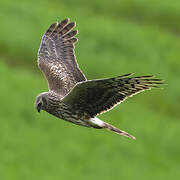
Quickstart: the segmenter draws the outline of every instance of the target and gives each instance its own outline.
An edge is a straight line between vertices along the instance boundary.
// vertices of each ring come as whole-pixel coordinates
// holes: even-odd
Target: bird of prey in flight
[[[135,139],[135,137],[126,132],[119,129],[97,118],[96,116],[109,110],[126,99],[142,91],[156,87],[160,84],[162,84],[162,81],[151,76],[139,76],[133,77],[132,74],[128,74],[111,78],[103,79],[87,80],[85,76],[80,69],[76,61],[74,50],[74,45],[77,41],[76,35],[78,31],[73,29],[75,26],[75,22],[69,22],[68,18],[62,21],[52,24],[43,35],[38,53],[38,65],[48,82],[49,91],[41,93],[36,97],[35,106],[38,112],[43,110],[57,117],[75,124],[87,127],[102,129],[106,129],[125,136]]]

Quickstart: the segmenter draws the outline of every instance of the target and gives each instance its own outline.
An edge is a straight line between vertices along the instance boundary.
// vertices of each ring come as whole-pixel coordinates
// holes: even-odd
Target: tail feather
[[[117,128],[103,121],[96,117],[92,118],[91,118],[88,123],[92,126],[91,127],[99,129],[106,129],[114,132],[121,135],[126,136],[133,139],[137,139],[136,138],[128,133]]]
[[[104,122],[104,128],[108,130],[112,131],[118,134],[129,137],[129,138],[136,139],[136,138],[128,133],[117,128],[109,124]]]

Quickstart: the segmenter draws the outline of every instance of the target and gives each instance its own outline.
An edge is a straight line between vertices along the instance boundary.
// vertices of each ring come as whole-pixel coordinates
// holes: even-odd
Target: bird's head
[[[41,110],[46,110],[47,106],[47,99],[48,101],[47,96],[48,93],[42,93],[40,94],[36,97],[35,103],[35,107],[39,113]]]

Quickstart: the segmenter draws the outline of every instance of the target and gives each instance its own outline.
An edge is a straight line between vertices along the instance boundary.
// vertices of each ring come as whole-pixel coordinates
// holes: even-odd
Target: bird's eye
[[[41,107],[42,106],[42,102],[40,102],[39,104],[38,102],[38,107]]]

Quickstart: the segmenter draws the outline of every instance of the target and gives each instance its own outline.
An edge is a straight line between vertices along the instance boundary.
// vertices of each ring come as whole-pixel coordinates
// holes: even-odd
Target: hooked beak
[[[40,114],[41,108],[40,107],[37,107],[37,110]]]

